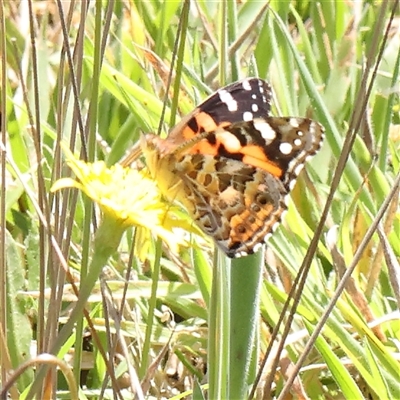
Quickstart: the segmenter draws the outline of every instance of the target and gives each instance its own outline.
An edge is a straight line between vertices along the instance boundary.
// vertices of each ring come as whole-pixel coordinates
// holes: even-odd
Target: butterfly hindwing
[[[235,123],[210,133],[203,139],[208,145],[212,142],[217,150],[215,154],[206,154],[195,144],[196,152],[183,154],[177,161],[173,171],[183,181],[184,193],[181,202],[192,208],[192,215],[203,230],[212,237],[228,256],[248,254],[257,250],[260,244],[264,242],[279,222],[283,213],[286,209],[286,198],[306,159],[318,151],[323,135],[323,131],[320,125],[309,119],[269,117],[265,119],[258,118],[253,121]],[[234,142],[237,138],[240,147],[227,151],[228,146],[224,142]]]

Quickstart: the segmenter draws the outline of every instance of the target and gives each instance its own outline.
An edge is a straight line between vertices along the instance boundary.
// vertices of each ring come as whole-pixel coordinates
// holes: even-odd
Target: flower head
[[[66,178],[58,180],[51,189],[55,191],[67,187],[75,187],[82,191],[89,197],[98,204],[103,213],[109,218],[115,219],[124,229],[133,226],[139,229],[137,237],[136,249],[141,249],[138,255],[142,260],[147,253],[150,236],[154,235],[162,239],[172,251],[177,252],[180,245],[187,246],[187,242],[182,235],[177,234],[179,228],[199,234],[198,228],[190,221],[176,217],[178,209],[165,200],[159,190],[156,183],[145,171],[122,167],[120,164],[109,167],[103,162],[86,163],[75,158],[69,150],[63,149],[67,154],[67,160],[68,164],[78,179]]]

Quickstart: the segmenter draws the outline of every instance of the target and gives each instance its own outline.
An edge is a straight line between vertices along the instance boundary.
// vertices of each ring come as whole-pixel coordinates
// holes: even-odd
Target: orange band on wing
[[[266,171],[279,178],[283,175],[283,170],[279,167],[266,160],[264,161],[249,155],[245,155],[243,158],[243,163],[262,169]]]
[[[217,129],[218,125],[216,124],[214,119],[208,114],[204,112],[201,112],[192,117],[196,120],[197,126],[199,127],[198,131],[194,131],[194,130],[190,128],[190,124],[184,127],[183,131],[182,129],[182,134],[186,139],[190,139],[197,135],[200,131],[211,132]]]
[[[243,147],[240,151],[244,156],[242,162],[255,167],[260,168],[270,173],[279,178],[283,175],[283,170],[273,162],[269,160],[264,151],[262,147],[254,145],[248,145]]]
[[[205,140],[202,140],[197,143],[193,146],[192,146],[188,152],[193,154],[197,153],[205,155],[217,156],[219,152],[218,151],[218,145],[212,144],[211,144]]]
[[[213,144],[210,143],[206,140],[201,140],[190,148],[189,152],[193,154],[198,153],[205,155],[218,156],[220,145],[223,144],[226,150],[233,155],[237,154],[241,154],[243,157],[241,161],[245,164],[264,170],[279,178],[282,176],[284,171],[278,166],[269,160],[260,146],[252,145],[247,145],[237,149],[237,143],[227,135],[217,135],[217,143]]]

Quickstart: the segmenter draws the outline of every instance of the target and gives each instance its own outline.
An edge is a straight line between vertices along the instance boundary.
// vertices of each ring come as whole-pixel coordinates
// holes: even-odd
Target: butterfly
[[[172,201],[177,201],[184,206],[201,229],[215,241],[228,257],[240,257],[256,252],[279,224],[287,205],[288,196],[307,160],[316,154],[323,142],[324,130],[321,124],[310,119],[295,117],[275,117],[270,115],[272,93],[268,82],[258,78],[248,78],[219,89],[173,127],[165,140],[154,134],[147,134],[142,137],[141,147],[148,168],[163,194]],[[129,156],[124,163],[128,164]]]

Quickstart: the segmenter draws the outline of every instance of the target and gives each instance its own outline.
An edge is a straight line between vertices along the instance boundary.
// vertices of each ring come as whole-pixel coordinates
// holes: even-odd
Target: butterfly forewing
[[[203,132],[210,132],[222,126],[228,126],[233,123],[244,121],[249,121],[258,117],[266,117],[270,114],[271,94],[271,90],[268,83],[258,78],[248,78],[230,85],[218,90],[197,107],[194,111],[182,119],[169,133],[168,139],[178,145],[190,139]]]

